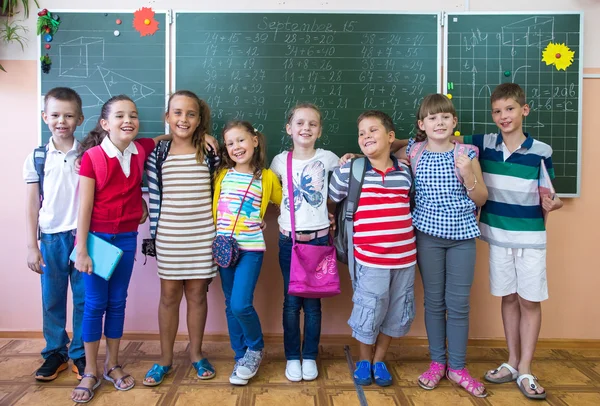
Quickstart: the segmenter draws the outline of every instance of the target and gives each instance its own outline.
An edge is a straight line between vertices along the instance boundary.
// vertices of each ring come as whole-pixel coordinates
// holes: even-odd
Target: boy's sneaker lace
[[[234,385],[245,385],[249,382],[247,381],[249,380],[240,378],[237,374],[237,370],[240,364],[236,362],[235,366],[229,379],[230,383]]]
[[[246,380],[250,379],[255,376],[257,372],[263,357],[263,350],[257,351],[247,349],[247,350],[243,358],[239,360],[239,365],[236,371],[237,376],[241,378]]]

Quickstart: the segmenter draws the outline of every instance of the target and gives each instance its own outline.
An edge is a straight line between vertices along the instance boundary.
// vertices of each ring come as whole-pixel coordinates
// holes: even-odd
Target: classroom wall
[[[0,299],[0,331],[41,331],[41,311],[39,277],[27,269],[24,213],[25,187],[22,177],[23,160],[37,143],[38,110],[35,17],[33,12],[26,25],[30,27],[28,47],[23,51],[17,46],[0,44],[0,62],[9,73],[0,73],[0,127],[4,153],[0,163],[2,203],[0,213]],[[600,268],[592,251],[600,221],[596,204],[600,199],[600,195],[595,174],[600,173],[600,160],[592,158],[592,153],[600,148],[600,140],[595,133],[596,115],[600,105],[600,79],[585,79],[583,86],[583,137],[581,198],[567,200],[563,209],[550,216],[548,228],[548,272],[550,299],[543,304],[544,320],[540,337],[555,339],[600,339],[600,298],[597,292],[600,281]],[[584,64],[586,73],[600,73],[600,48],[594,45],[600,40],[600,25],[594,23],[600,16],[600,2],[593,0],[531,0],[525,5],[519,0],[492,1],[424,0],[418,3],[419,8],[398,8],[400,3],[394,0],[378,1],[378,10],[419,11],[484,11],[585,10],[585,49]],[[274,209],[267,216],[267,252],[255,297],[255,302],[266,334],[281,334],[282,285],[277,256],[277,232],[276,213]],[[154,260],[150,258],[144,266],[144,257],[140,254],[137,259],[129,293],[125,326],[127,332],[158,332],[157,312],[159,285]],[[495,338],[503,336],[499,299],[490,296],[487,272],[487,245],[478,242],[476,275],[472,291],[470,337],[475,338]],[[230,0],[228,4],[231,10],[338,10],[349,11],[370,9],[366,2],[355,0],[316,0],[254,1]],[[351,289],[346,269],[341,269],[343,295],[323,301],[323,334],[350,334],[346,322],[351,309]],[[151,6],[156,9],[209,10],[219,7],[215,2],[184,0],[159,0],[143,3],[127,0],[105,0],[102,5],[107,9],[132,8]],[[217,277],[210,288],[207,334],[225,334],[227,330],[220,281]],[[422,287],[419,280],[415,286],[418,304],[417,318],[409,335],[421,337],[426,335],[423,322]],[[41,5],[51,10],[72,8],[75,2],[63,0],[40,0]],[[184,303],[181,314],[180,332],[186,332]],[[140,240],[148,235],[147,224],[140,227]],[[95,9],[98,3],[87,6],[77,2],[79,8]]]

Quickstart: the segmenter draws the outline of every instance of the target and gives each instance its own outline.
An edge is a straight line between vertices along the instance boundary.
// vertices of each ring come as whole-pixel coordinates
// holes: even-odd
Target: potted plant
[[[30,9],[30,0],[0,0],[0,15],[4,17],[4,21],[0,23],[0,43],[3,42],[7,43],[14,42],[18,42],[23,50],[27,39],[25,35],[27,31],[27,28],[13,19],[14,16],[19,13],[19,8],[22,7],[24,18],[28,18]],[[35,6],[39,8],[38,0],[32,0]],[[0,70],[5,71],[5,70],[0,63]]]
[[[24,12],[24,17],[28,19],[30,6],[29,4],[29,0],[0,0],[0,15],[11,17],[18,13],[18,9],[21,4]],[[38,0],[32,0],[38,8],[39,8]]]

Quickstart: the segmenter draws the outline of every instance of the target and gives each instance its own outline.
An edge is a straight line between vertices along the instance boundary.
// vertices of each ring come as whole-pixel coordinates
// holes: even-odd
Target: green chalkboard
[[[40,72],[41,100],[46,92],[56,86],[66,86],[75,89],[82,98],[85,121],[76,131],[76,138],[81,139],[96,125],[102,104],[114,95],[126,94],[134,100],[138,109],[140,121],[139,137],[152,137],[164,133],[165,96],[167,92],[168,21],[166,12],[156,12],[154,18],[159,22],[159,29],[152,35],[142,37],[133,27],[133,12],[104,13],[100,12],[63,12],[59,10],[52,13],[60,16],[60,27],[49,44],[42,38],[40,45],[40,55],[48,54],[53,62],[49,74]],[[46,143],[51,135],[46,125],[40,120],[41,142]],[[51,49],[46,49],[46,44],[50,45]],[[117,20],[121,20],[121,24],[117,24]]]
[[[322,109],[324,124],[320,145],[338,154],[358,150],[356,120],[360,113],[368,109],[381,109],[393,117],[399,137],[408,137],[414,126],[415,112],[423,96],[439,90],[441,25],[438,14],[368,14],[264,13],[175,13],[175,88],[192,90],[209,103],[213,114],[213,134],[219,136],[225,122],[232,119],[246,119],[267,136],[269,158],[290,146],[290,140],[285,131],[286,111],[300,101],[314,102]]]
[[[462,134],[486,133],[499,131],[492,121],[489,96],[498,83],[513,82],[524,88],[531,112],[524,122],[524,129],[534,137],[550,145],[553,149],[553,161],[556,177],[554,184],[556,191],[564,196],[574,197],[580,195],[581,151],[582,18],[580,13],[551,14],[536,13],[532,14],[448,14],[447,19],[447,44],[445,85],[458,111],[459,129]],[[542,61],[542,52],[550,42],[565,44],[575,53],[572,65],[560,71]]]

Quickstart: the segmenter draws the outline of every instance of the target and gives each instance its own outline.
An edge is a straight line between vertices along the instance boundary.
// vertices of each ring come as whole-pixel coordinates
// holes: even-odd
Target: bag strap
[[[102,190],[106,184],[107,177],[108,171],[108,166],[106,157],[100,145],[94,147],[89,149],[87,152],[89,154],[96,179],[96,185],[98,190]]]
[[[289,151],[287,158],[287,177],[288,199],[290,208],[289,209],[291,221],[292,235],[292,246],[296,245],[295,220],[295,208],[293,190],[293,178],[292,171],[293,151]]]
[[[348,267],[351,279],[353,282],[355,278],[355,261],[354,257],[353,228],[353,217],[357,209],[366,170],[366,158],[363,157],[352,160],[350,168],[349,185],[345,216],[345,225],[348,244],[347,250],[348,262]]]
[[[232,228],[232,231],[230,237],[233,237],[233,235],[235,231],[235,227],[239,218],[240,214],[242,210],[242,207],[247,195],[250,188],[254,180],[254,176],[253,176],[249,183],[249,184],[245,192],[240,205],[240,209],[239,210]]]
[[[156,155],[156,165],[155,163],[157,174],[157,179],[159,190],[162,196],[162,166],[167,157],[170,150],[171,145],[171,141],[164,140],[159,142]]]
[[[48,144],[41,146],[34,149],[33,154],[33,159],[34,167],[39,179],[39,192],[40,204],[44,198],[43,191],[43,187],[45,172],[45,164],[47,153],[48,148]]]
[[[409,156],[408,156],[413,176],[417,175],[416,174],[418,164],[426,148],[427,141],[422,141],[420,142],[416,142],[412,145]]]

